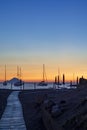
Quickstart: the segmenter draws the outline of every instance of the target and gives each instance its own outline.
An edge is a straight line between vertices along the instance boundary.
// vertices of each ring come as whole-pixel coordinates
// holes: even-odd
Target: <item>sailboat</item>
[[[58,67],[58,76],[55,77],[55,82],[53,82],[57,85],[61,85],[60,80],[60,71]]]
[[[48,85],[47,82],[46,74],[45,69],[45,65],[43,63],[43,80],[37,84],[39,85],[37,86],[47,86]]]
[[[23,85],[23,81],[21,79],[21,67],[19,71],[19,69],[18,65],[17,67],[17,76],[19,80],[19,82],[18,80],[15,84],[14,82],[14,86],[22,86]]]
[[[5,82],[4,80],[3,84],[5,87],[7,85],[6,76],[6,64],[5,66]]]

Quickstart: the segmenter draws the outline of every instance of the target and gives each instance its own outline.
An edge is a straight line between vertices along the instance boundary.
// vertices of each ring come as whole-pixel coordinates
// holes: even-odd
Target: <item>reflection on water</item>
[[[38,89],[66,89],[77,88],[74,86],[70,87],[70,85],[71,84],[67,83],[63,85],[56,85],[52,83],[48,83],[48,85],[46,86],[38,86],[38,83],[25,83],[24,86],[15,86],[12,84],[8,83],[7,86],[3,86],[3,83],[0,83],[0,89],[9,89],[16,90],[20,90],[24,89],[25,90]]]

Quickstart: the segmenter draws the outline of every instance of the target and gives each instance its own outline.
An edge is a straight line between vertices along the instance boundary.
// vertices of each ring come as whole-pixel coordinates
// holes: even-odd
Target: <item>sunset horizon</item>
[[[35,0],[31,1],[17,0],[13,1],[9,0],[8,1],[4,0],[1,0],[0,3],[0,38],[0,81],[4,80],[4,67],[6,63],[7,70],[6,68],[7,73],[6,78],[8,80],[12,78],[17,76],[17,71],[16,66],[20,66],[22,70],[22,79],[26,81],[35,81],[42,80],[42,67],[44,63],[45,65],[46,73],[48,81],[54,81],[56,76],[58,75],[58,68],[60,71],[61,78],[62,80],[62,75],[65,74],[66,81],[76,80],[77,75],[79,78],[83,76],[83,77],[87,78],[87,35],[86,37],[87,29],[87,20],[86,13],[87,15],[87,10],[86,6],[87,4],[86,0],[82,1],[83,0],[75,0],[71,1],[67,0],[65,1],[47,0],[41,1],[39,0],[35,1]],[[74,79],[73,77],[74,74]]]
[[[87,0],[0,0],[0,129],[3,130],[66,130],[87,130]]]
[[[6,80],[10,80],[15,77],[20,79],[21,78],[23,81],[28,82],[39,82],[43,80],[43,70],[42,65],[40,66],[39,64],[39,67],[34,65],[34,67],[26,65],[24,68],[24,66],[12,65],[13,66],[9,65],[6,65]],[[73,71],[70,72],[68,68],[68,70],[60,69],[56,67],[51,67],[50,69],[50,66],[46,66],[45,64],[46,77],[48,82],[53,82],[55,81],[55,77],[58,77],[58,74],[60,78],[60,82],[62,82],[63,77],[63,73],[65,76],[65,80],[66,82],[70,82],[71,81],[76,82],[77,77],[80,78],[83,76],[85,78],[87,78],[87,74],[85,73],[83,73],[79,71],[75,71],[71,72]],[[5,65],[2,65],[1,68],[1,72],[0,81],[4,81],[5,79]],[[21,77],[18,76],[17,73],[17,67],[21,68]]]

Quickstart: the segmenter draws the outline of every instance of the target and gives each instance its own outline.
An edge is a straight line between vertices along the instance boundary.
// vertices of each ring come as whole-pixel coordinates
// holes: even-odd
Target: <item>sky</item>
[[[42,67],[44,63],[45,65],[46,73],[48,81],[49,80],[54,80],[54,76],[58,75],[58,68],[60,71],[61,78],[63,73],[66,75],[66,80],[70,80],[73,78],[73,74],[75,75],[75,79],[78,75],[80,77],[83,75],[86,79],[87,77],[87,0],[0,0],[0,79],[3,80],[4,78],[4,65],[6,64],[7,75],[7,79],[9,79],[13,77],[16,77],[17,70],[17,66],[20,66],[22,71],[22,76],[23,80],[41,80],[42,78]]]

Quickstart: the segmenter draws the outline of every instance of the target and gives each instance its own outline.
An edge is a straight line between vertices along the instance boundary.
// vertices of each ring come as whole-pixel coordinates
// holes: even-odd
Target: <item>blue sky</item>
[[[50,65],[51,64],[55,64],[52,66],[56,66],[60,65],[63,69],[63,67],[68,66],[74,63],[74,66],[76,66],[79,64],[77,63],[82,64],[82,67],[86,67],[87,61],[87,49],[86,51],[87,45],[87,1],[85,0],[0,0],[0,60],[2,64],[7,63],[22,64],[26,62],[28,64],[32,62],[32,63],[37,64],[37,62],[42,64],[43,62]],[[62,65],[64,64],[65,66]]]

